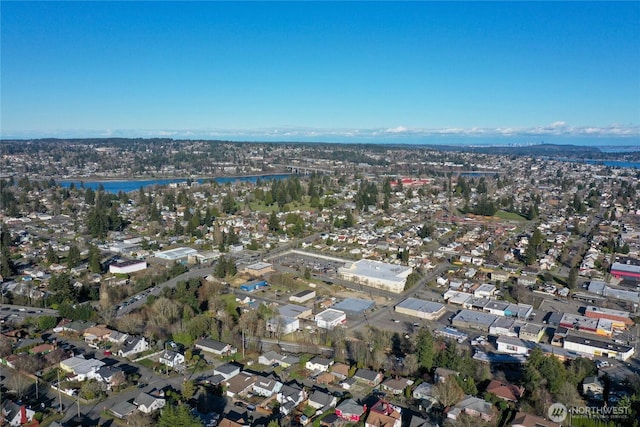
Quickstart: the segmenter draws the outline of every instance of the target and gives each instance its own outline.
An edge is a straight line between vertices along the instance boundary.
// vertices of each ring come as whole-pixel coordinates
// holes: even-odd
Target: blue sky
[[[170,136],[178,138],[225,138],[243,140],[419,141],[498,140],[503,142],[598,140],[640,145],[640,2],[409,2],[403,3],[371,2],[255,2],[1,2],[1,137],[140,136]]]

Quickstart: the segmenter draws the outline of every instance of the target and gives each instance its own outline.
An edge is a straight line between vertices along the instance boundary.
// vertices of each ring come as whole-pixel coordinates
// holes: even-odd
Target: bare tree
[[[119,318],[116,323],[118,330],[131,334],[139,333],[144,323],[144,322],[140,314],[136,313],[129,313]]]
[[[135,411],[134,413],[127,417],[127,425],[131,427],[152,427],[156,425],[156,423],[152,416],[143,413],[139,411]]]
[[[31,381],[26,377],[17,372],[13,372],[13,375],[8,379],[7,386],[9,391],[15,393],[17,400],[22,400],[26,392],[31,385]]]
[[[10,340],[5,338],[0,338],[0,357],[5,357],[11,354],[13,350],[13,348],[12,344]]]
[[[464,392],[453,377],[448,377],[444,382],[440,382],[434,386],[434,395],[443,406],[448,407],[453,405],[461,400],[464,396]]]
[[[181,311],[179,306],[176,302],[169,299],[165,297],[160,297],[154,302],[152,306],[152,310],[155,315],[150,320],[157,322],[157,324],[163,323],[166,324],[171,324],[180,318]]]

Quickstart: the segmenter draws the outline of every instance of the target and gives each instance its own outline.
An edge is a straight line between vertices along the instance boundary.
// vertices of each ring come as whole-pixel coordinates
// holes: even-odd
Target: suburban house
[[[94,359],[86,359],[80,356],[75,356],[61,361],[59,365],[62,370],[70,374],[76,381],[83,381],[106,364],[100,360]]]
[[[526,413],[518,412],[513,420],[510,425],[512,427],[561,427],[561,424],[553,422],[541,417],[534,415]]]
[[[342,419],[351,422],[359,422],[366,412],[366,406],[360,405],[354,399],[349,398],[342,402],[337,406],[335,410],[335,414]]]
[[[443,383],[447,381],[447,377],[452,376],[459,376],[459,372],[457,371],[452,370],[445,368],[439,367],[434,370],[436,371],[435,372],[434,379],[436,383],[439,382]]]
[[[331,372],[333,376],[340,380],[342,380],[346,379],[349,375],[350,366],[343,363],[336,363],[331,366]]]
[[[232,377],[226,381],[226,394],[230,397],[234,397],[248,393],[252,388],[257,379],[256,375],[252,375],[242,372]]]
[[[127,401],[120,401],[114,405],[110,408],[110,412],[119,419],[123,419],[131,415],[136,412],[137,408],[135,405]]]
[[[160,355],[158,361],[162,364],[171,368],[175,368],[179,366],[183,366],[185,362],[185,358],[183,354],[172,350],[164,350]]]
[[[321,390],[315,389],[311,395],[308,400],[308,405],[318,410],[325,408],[335,407],[337,403],[337,397],[330,394]]]
[[[195,346],[198,349],[207,352],[212,353],[218,356],[225,356],[237,353],[237,349],[230,345],[222,342],[206,338],[196,341]]]
[[[487,387],[486,392],[490,393],[506,401],[514,402],[518,402],[524,393],[524,388],[507,383],[495,380],[491,380]]]
[[[380,400],[372,406],[365,423],[365,427],[401,427],[401,408],[394,406],[383,400]]]
[[[106,340],[112,343],[119,344],[123,344],[129,336],[128,334],[117,331],[112,331],[110,335],[106,338]]]
[[[268,366],[276,364],[285,368],[299,362],[299,357],[295,356],[285,355],[280,354],[274,351],[268,351],[259,356],[258,363],[263,365]]]
[[[283,385],[277,395],[277,400],[280,404],[280,412],[287,415],[296,408],[295,407],[307,399],[307,394],[303,387],[298,386],[296,383],[291,384]]]
[[[217,367],[213,370],[214,375],[218,375],[222,376],[225,381],[237,375],[241,372],[241,367],[232,363],[227,363]]]
[[[315,356],[310,360],[306,362],[305,367],[307,370],[315,372],[327,372],[332,364],[333,364],[333,360],[328,359],[320,356]]]
[[[90,327],[84,330],[83,335],[84,341],[89,344],[96,344],[99,342],[107,340],[110,335],[114,332],[108,328],[104,325],[98,325],[96,326]]]
[[[135,336],[130,336],[125,340],[121,349],[119,350],[118,355],[121,357],[130,357],[142,352],[149,350],[149,344],[147,340],[142,336],[137,337]]]
[[[257,376],[257,378],[253,385],[253,390],[255,394],[265,397],[270,397],[277,393],[282,389],[283,385],[282,383],[275,379],[263,376]]]
[[[457,420],[460,414],[464,413],[472,417],[478,417],[487,422],[492,422],[496,416],[492,404],[482,399],[468,395],[447,411],[447,418]]]
[[[164,407],[166,402],[164,396],[142,392],[135,398],[134,403],[138,408],[138,410],[146,414],[149,414],[155,411]]]
[[[584,379],[582,385],[582,391],[583,395],[590,397],[594,399],[602,400],[604,393],[604,387],[602,382],[595,376],[589,376]]]
[[[381,383],[384,377],[382,373],[371,370],[365,368],[361,368],[356,371],[353,377],[356,381],[366,384],[370,386],[376,386]]]
[[[28,408],[24,405],[19,405],[11,400],[7,400],[2,403],[2,417],[5,422],[1,425],[16,426],[20,426],[28,423],[32,421],[36,412]]]
[[[394,395],[401,395],[405,389],[414,383],[414,381],[407,378],[388,378],[380,385],[380,389],[390,393]]]
[[[87,374],[87,379],[94,379],[107,385],[107,389],[110,390],[115,386],[119,385],[125,381],[125,376],[123,371],[119,368],[111,366],[103,366],[98,369]]]

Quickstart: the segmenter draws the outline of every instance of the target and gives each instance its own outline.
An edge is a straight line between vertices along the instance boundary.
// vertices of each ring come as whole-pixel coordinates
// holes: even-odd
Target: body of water
[[[126,193],[139,190],[139,189],[157,185],[164,186],[174,183],[184,183],[190,179],[184,178],[173,178],[171,179],[126,180],[101,180],[91,181],[71,180],[57,182],[63,187],[69,187],[73,184],[76,187],[92,188],[96,190],[102,185],[105,191],[110,193],[117,194],[121,191]],[[192,179],[192,181],[196,181],[201,184],[207,182],[215,181],[220,184],[239,181],[255,183],[259,179],[264,181],[285,179],[291,176],[291,174],[271,174],[273,175],[250,176],[226,177],[204,178]]]
[[[618,160],[606,160],[584,159],[577,159],[557,158],[553,158],[553,160],[572,162],[589,163],[587,164],[602,165],[612,167],[627,168],[640,169],[640,162],[634,162]]]

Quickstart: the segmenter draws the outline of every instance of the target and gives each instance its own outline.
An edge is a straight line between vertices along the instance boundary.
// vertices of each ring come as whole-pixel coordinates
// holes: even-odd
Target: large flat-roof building
[[[499,316],[489,313],[463,309],[452,319],[452,325],[460,328],[469,329],[476,329],[484,332],[488,332],[491,326]]]
[[[261,261],[248,265],[242,269],[242,272],[256,276],[260,276],[274,271],[273,264]]]
[[[635,351],[634,347],[625,345],[621,345],[604,341],[593,339],[588,339],[571,335],[567,335],[564,339],[563,348],[569,350],[592,357],[606,357],[613,358],[625,361],[631,357]]]
[[[356,298],[347,298],[334,305],[333,304],[332,308],[342,311],[349,317],[360,317],[368,310],[372,309],[375,305],[375,301]]]
[[[445,306],[440,303],[413,298],[407,298],[395,306],[395,312],[428,320],[436,320],[443,316],[446,312]]]
[[[176,261],[187,260],[190,255],[195,255],[198,251],[194,249],[186,247],[179,247],[164,251],[156,252],[154,257],[161,259],[171,261]]]
[[[626,311],[609,309],[593,306],[587,306],[585,309],[585,316],[590,318],[605,319],[611,320],[613,323],[613,327],[616,328],[623,329],[634,324],[633,320],[630,317],[630,313]]]
[[[316,324],[319,328],[328,329],[333,329],[338,326],[346,323],[346,314],[342,311],[329,308],[320,313],[315,315],[315,320]]]
[[[311,308],[306,307],[293,304],[285,304],[279,308],[279,314],[282,316],[294,318],[310,318],[313,316]]]
[[[608,337],[611,337],[613,332],[613,322],[607,319],[586,317],[587,316],[574,315],[569,313],[565,313],[560,321],[559,326],[566,328],[570,330],[575,330]]]
[[[400,293],[404,290],[407,278],[413,271],[412,267],[407,267],[367,259],[349,263],[344,267],[338,268],[338,273],[342,279],[352,281],[363,285],[396,293]]]
[[[143,270],[147,268],[147,264],[146,261],[136,260],[126,260],[124,261],[117,262],[109,265],[109,272],[113,274],[127,274]]]
[[[640,281],[640,265],[636,265],[617,262],[614,262],[611,267],[611,273],[613,277],[627,279],[629,280]]]
[[[316,297],[316,291],[314,290],[303,290],[289,297],[289,301],[299,303],[303,303],[308,301]]]

